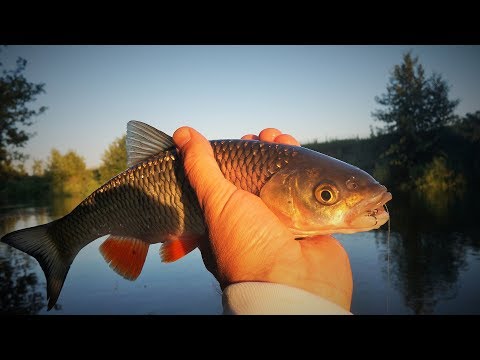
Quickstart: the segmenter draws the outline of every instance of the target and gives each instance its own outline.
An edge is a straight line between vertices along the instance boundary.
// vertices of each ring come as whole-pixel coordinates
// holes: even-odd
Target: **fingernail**
[[[190,129],[187,127],[181,127],[174,132],[173,137],[174,141],[178,148],[182,148],[189,142],[191,138]]]

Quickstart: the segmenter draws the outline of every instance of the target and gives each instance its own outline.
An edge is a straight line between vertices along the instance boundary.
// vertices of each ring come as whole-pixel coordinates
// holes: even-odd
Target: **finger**
[[[240,138],[243,140],[259,140],[259,137],[256,135],[252,134],[248,134],[243,136]]]
[[[200,204],[206,215],[210,214],[214,217],[224,206],[236,188],[232,183],[225,179],[214,157],[212,148],[209,141],[198,132],[192,128],[188,127],[181,127],[174,132],[173,138],[176,145],[179,150],[182,157],[186,176],[196,194]]]
[[[288,134],[280,134],[274,138],[274,142],[279,143],[285,144],[289,145],[300,146],[300,143],[292,136]]]
[[[267,128],[263,130],[262,130],[259,135],[259,140],[263,141],[272,142],[273,142],[276,137],[281,134],[281,131],[275,128]]]

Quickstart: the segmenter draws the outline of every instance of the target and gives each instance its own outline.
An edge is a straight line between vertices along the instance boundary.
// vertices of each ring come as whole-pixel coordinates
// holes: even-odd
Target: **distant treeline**
[[[320,143],[315,142],[302,145],[308,148],[318,151],[359,167],[373,176],[391,189],[413,191],[426,194],[434,194],[440,196],[442,191],[447,192],[464,193],[468,191],[477,191],[480,177],[480,118],[480,110],[473,114],[468,114],[463,118],[459,119],[452,125],[419,134],[419,139],[427,142],[436,139],[435,151],[421,157],[409,164],[408,177],[396,177],[392,174],[389,162],[385,155],[391,144],[399,141],[396,134],[371,135],[369,138],[336,140]],[[411,149],[414,154],[418,149]]]
[[[26,171],[23,163],[4,168],[0,176],[0,203],[37,202],[51,201],[55,197],[72,197],[79,198],[86,197],[98,187],[120,172],[125,170],[127,166],[125,136],[115,140],[104,152],[101,166],[94,169],[88,169],[83,157],[71,150],[62,155],[57,149],[52,149],[49,157],[46,162],[35,160],[33,166],[33,174],[29,175]]]
[[[412,164],[409,173],[415,175],[405,178],[392,176],[389,164],[384,156],[388,148],[397,140],[395,134],[372,135],[363,139],[357,138],[305,144],[302,146],[318,151],[359,167],[372,175],[390,189],[413,191],[436,197],[468,191],[477,191],[480,175],[480,111],[457,121],[452,125],[421,134],[427,141],[434,137],[438,139],[435,152]],[[53,197],[85,197],[102,184],[126,168],[126,159],[125,136],[114,141],[104,153],[101,167],[94,169],[87,169],[83,158],[73,151],[62,154],[57,150],[53,149],[46,163],[35,161],[32,175],[28,175],[21,166],[10,171],[9,176],[0,181],[0,202],[38,201],[47,200]]]

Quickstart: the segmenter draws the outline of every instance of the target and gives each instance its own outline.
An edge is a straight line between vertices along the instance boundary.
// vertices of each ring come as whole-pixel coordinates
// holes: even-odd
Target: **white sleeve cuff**
[[[352,315],[352,313],[344,309],[338,305],[321,297],[301,289],[281,284],[261,282],[243,282],[230,285],[224,289],[222,299],[224,314],[249,315],[297,314],[302,315],[312,314],[319,315]]]

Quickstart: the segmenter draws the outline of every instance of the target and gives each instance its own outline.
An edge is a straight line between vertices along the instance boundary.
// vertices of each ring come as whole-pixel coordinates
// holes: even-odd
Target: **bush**
[[[431,163],[426,166],[423,175],[418,178],[415,183],[419,191],[426,194],[429,193],[435,193],[441,196],[444,192],[454,193],[457,195],[463,195],[466,185],[465,177],[461,174],[457,174],[448,167],[445,157],[435,157]]]

